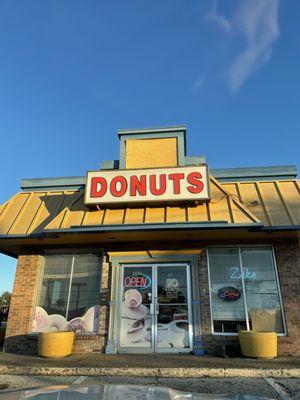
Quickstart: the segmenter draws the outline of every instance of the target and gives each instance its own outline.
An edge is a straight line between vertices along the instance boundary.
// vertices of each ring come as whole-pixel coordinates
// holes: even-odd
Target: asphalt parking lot
[[[206,393],[239,394],[243,394],[263,396],[273,399],[300,400],[300,379],[296,378],[283,379],[257,378],[167,378],[127,377],[119,376],[111,377],[107,376],[103,377],[91,377],[81,376],[77,377],[65,376],[30,376],[0,375],[0,394],[10,390],[55,385],[63,385],[78,384],[82,385],[91,384],[116,384],[135,385],[139,384],[169,387],[178,390]]]

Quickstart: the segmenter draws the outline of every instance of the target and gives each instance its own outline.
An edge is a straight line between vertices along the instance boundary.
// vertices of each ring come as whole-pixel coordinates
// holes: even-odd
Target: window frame
[[[211,324],[211,331],[213,335],[222,336],[238,336],[238,332],[214,332],[214,325],[212,305],[211,282],[210,273],[209,248],[237,248],[239,256],[240,266],[241,273],[243,273],[243,266],[241,248],[252,247],[250,248],[268,247],[270,248],[273,262],[274,270],[280,305],[284,332],[280,333],[276,333],[278,336],[283,337],[288,336],[285,313],[283,302],[279,277],[278,272],[277,264],[275,255],[274,246],[270,244],[249,245],[238,244],[238,245],[232,244],[234,245],[218,245],[208,246],[206,249],[208,279],[209,291],[210,310]],[[242,278],[243,291],[244,295],[244,302],[245,312],[247,331],[250,330],[249,319],[245,289],[244,283],[244,279]]]
[[[100,271],[99,294],[99,306],[100,304],[100,298],[102,283],[102,269],[103,265],[104,251],[98,248],[88,248],[84,249],[76,248],[77,249],[71,248],[66,249],[60,248],[55,249],[45,249],[40,255],[42,260],[36,285],[35,290],[35,297],[34,304],[32,310],[29,335],[37,336],[40,332],[32,332],[32,325],[33,325],[35,309],[36,309],[38,301],[40,287],[41,287],[44,275],[45,261],[45,256],[58,255],[70,255],[73,257],[80,254],[93,254],[99,256],[100,264],[99,263]],[[92,335],[96,336],[100,334],[99,330],[98,332],[75,332],[75,335]],[[73,277],[69,280],[72,282]],[[74,260],[71,264],[73,265]],[[72,270],[73,273],[73,267]]]

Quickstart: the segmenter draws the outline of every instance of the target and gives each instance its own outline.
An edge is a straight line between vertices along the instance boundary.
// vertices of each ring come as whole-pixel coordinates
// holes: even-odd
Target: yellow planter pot
[[[277,357],[277,336],[275,332],[268,332],[246,331],[239,331],[239,339],[241,350],[243,355],[247,357],[258,358],[272,358]]]
[[[43,332],[39,333],[38,340],[38,354],[43,357],[49,357],[56,358],[63,357],[67,356],[71,354],[74,340],[74,332]]]

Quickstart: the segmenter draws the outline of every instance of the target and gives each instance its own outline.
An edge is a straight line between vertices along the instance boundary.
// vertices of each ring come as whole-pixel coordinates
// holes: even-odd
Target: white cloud
[[[204,80],[204,77],[200,77],[202,78],[197,79],[194,83],[192,87],[193,92],[194,91],[197,91],[203,86],[205,78]]]
[[[243,0],[232,22],[233,26],[244,35],[246,42],[246,47],[241,53],[237,55],[230,66],[227,74],[228,82],[233,93],[237,92],[247,79],[265,63],[269,61],[271,57],[273,45],[279,37],[278,16],[278,10],[279,0]]]
[[[224,30],[233,34],[242,36],[245,42],[245,46],[243,50],[236,55],[223,74],[229,86],[232,93],[236,93],[253,73],[254,73],[264,64],[270,60],[272,53],[272,47],[279,37],[278,14],[279,0],[241,0],[237,9],[231,18],[226,18],[218,12],[218,2],[214,0],[212,4],[212,11],[207,15],[206,20],[216,24]]]
[[[231,26],[230,22],[226,18],[219,14],[218,13],[218,0],[213,0],[212,2],[212,6],[210,12],[206,15],[204,19],[208,22],[212,23],[219,27],[222,30],[228,32],[231,30]]]

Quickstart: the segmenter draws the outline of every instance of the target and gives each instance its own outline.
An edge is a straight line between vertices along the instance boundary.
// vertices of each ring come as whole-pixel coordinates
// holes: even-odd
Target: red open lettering
[[[126,277],[124,281],[125,287],[145,287],[147,284],[147,280],[145,277],[139,276],[134,276],[132,277]]]

